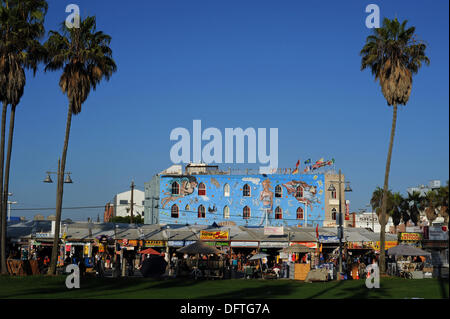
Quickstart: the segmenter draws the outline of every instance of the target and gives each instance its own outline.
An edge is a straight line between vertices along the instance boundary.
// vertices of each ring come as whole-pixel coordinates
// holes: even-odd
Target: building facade
[[[180,167],[172,167],[153,177],[151,181],[145,184],[145,194],[144,223],[149,224],[191,224],[207,225],[225,223],[244,226],[271,226],[328,227],[336,226],[336,219],[339,206],[338,194],[333,194],[327,190],[330,183],[337,180],[337,176],[324,174],[231,174],[227,172],[220,171],[217,166],[208,166],[204,164],[188,164],[184,173]],[[345,196],[342,190],[342,199],[344,204]],[[342,209],[345,213],[345,203]],[[336,182],[334,186],[338,189]]]
[[[131,204],[131,190],[129,190],[118,194],[114,196],[114,200],[113,201],[114,205],[114,209],[112,217],[123,217],[130,216]],[[144,191],[139,190],[134,188],[133,193],[133,200],[134,204],[133,209],[133,215],[135,216],[139,215],[140,216],[144,216],[144,203],[145,195]]]

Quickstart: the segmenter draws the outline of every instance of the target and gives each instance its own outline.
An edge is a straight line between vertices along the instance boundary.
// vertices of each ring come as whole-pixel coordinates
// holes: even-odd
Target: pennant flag
[[[311,162],[311,158],[310,158],[303,163],[305,164],[310,164]]]
[[[300,164],[300,160],[298,160],[296,164],[296,167],[292,173],[293,174],[298,174],[299,173],[299,169],[298,168]]]

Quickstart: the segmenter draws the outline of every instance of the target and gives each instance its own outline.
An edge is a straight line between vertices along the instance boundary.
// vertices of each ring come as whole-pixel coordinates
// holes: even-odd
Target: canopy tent
[[[142,254],[157,255],[158,255],[162,254],[157,251],[151,248],[146,248],[148,249],[143,250],[138,253]]]
[[[401,244],[401,245],[396,246],[388,249],[388,255],[401,256],[431,256],[431,253],[425,251],[421,249],[408,245]]]
[[[314,251],[316,249],[301,245],[293,245],[282,249],[280,252],[289,253],[306,253]]]
[[[198,241],[192,244],[178,249],[177,252],[181,253],[190,254],[223,254],[223,252],[219,250],[212,246],[210,246],[201,241]]]

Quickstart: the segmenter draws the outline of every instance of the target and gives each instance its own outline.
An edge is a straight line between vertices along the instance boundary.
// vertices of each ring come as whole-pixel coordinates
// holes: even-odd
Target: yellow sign
[[[164,241],[154,241],[146,240],[145,243],[145,247],[164,247],[166,246],[166,242]]]
[[[422,234],[418,233],[400,233],[400,240],[405,241],[421,241],[422,239]]]
[[[398,242],[396,241],[385,241],[385,250],[386,250],[390,248],[394,247],[398,245]],[[380,250],[380,241],[377,241],[372,243],[372,248],[375,250]]]
[[[89,255],[89,250],[90,246],[89,245],[85,245],[84,248],[84,255],[87,256]]]
[[[228,231],[201,231],[200,234],[200,239],[203,240],[228,240],[229,238],[229,236]]]
[[[99,244],[98,248],[98,252],[105,252],[105,249],[103,244]]]

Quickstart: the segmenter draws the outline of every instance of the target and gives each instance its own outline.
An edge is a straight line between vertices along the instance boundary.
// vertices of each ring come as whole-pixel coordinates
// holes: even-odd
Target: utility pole
[[[130,212],[131,215],[130,220],[130,224],[133,224],[133,213],[134,199],[133,197],[134,193],[134,189],[135,185],[133,179],[130,188],[131,186],[131,195]]]

